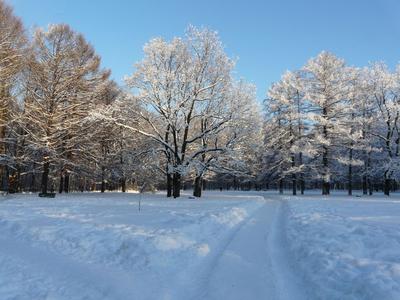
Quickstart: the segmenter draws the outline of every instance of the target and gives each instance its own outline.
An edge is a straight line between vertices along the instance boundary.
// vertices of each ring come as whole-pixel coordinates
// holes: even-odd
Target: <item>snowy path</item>
[[[208,277],[207,284],[204,288],[204,293],[199,295],[197,299],[267,299],[275,300],[297,299],[307,299],[302,293],[300,280],[294,276],[288,262],[287,246],[284,231],[285,216],[284,211],[285,203],[280,200],[266,199],[266,203],[242,225],[220,255]]]

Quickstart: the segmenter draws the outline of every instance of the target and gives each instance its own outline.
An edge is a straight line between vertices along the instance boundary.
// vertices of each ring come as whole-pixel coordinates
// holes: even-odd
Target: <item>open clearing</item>
[[[400,203],[397,197],[353,197],[337,196],[326,198],[316,195],[302,197],[280,196],[271,193],[253,192],[207,192],[204,198],[171,200],[161,195],[148,195],[113,193],[74,194],[59,196],[55,199],[40,199],[33,195],[12,196],[0,202],[0,299],[222,299],[318,299],[322,298],[337,299],[398,299],[400,295]]]

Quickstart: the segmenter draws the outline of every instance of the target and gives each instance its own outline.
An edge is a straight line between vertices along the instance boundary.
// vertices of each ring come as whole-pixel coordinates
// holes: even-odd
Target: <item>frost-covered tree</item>
[[[377,167],[383,172],[384,191],[385,195],[389,195],[391,186],[392,180],[399,177],[399,172],[400,162],[399,158],[400,150],[400,134],[399,130],[400,122],[399,120],[400,116],[400,68],[398,67],[394,73],[390,72],[384,63],[375,63],[370,70],[370,91],[374,99],[377,110],[374,120],[374,126],[371,130],[371,134],[379,140],[379,145],[382,149],[381,153],[382,155],[380,163]]]
[[[323,194],[329,194],[330,185],[341,188],[347,188],[350,196],[355,183],[362,188],[364,194],[371,193],[375,187],[382,187],[386,196],[396,186],[400,175],[398,171],[400,144],[398,125],[400,113],[399,108],[400,75],[399,67],[393,73],[382,63],[376,63],[367,68],[346,67],[344,61],[329,53],[324,52],[312,59],[299,71],[286,73],[279,82],[275,83],[269,90],[269,97],[266,102],[265,135],[265,163],[264,172],[272,178],[280,180],[282,190],[282,179],[291,174],[293,187],[295,184],[294,175],[298,172],[309,175],[310,184],[322,178]],[[305,154],[305,162],[299,159],[300,154]],[[300,99],[297,103],[292,99]]]
[[[198,147],[207,148],[211,145],[220,150],[215,152],[204,152],[194,163],[194,171],[195,175],[194,186],[194,196],[199,197],[201,196],[203,178],[208,174],[224,174],[233,178],[253,179],[259,174],[262,137],[261,129],[262,125],[260,109],[256,101],[255,87],[240,80],[232,86],[231,95],[224,103],[217,102],[220,108],[227,110],[231,113],[231,119],[218,134],[211,135],[207,134],[203,136]],[[210,124],[208,118],[218,112],[216,107],[210,106],[199,122],[200,132],[205,132]]]
[[[173,196],[178,198],[180,194],[182,176],[187,175],[204,156],[211,153],[220,153],[225,151],[225,146],[217,143],[204,143],[205,139],[214,141],[230,127],[233,119],[232,90],[233,83],[232,74],[234,63],[225,53],[217,34],[211,30],[189,27],[184,38],[174,38],[170,43],[158,37],[152,40],[144,47],[145,57],[141,62],[137,63],[135,73],[127,79],[127,85],[134,90],[136,98],[144,109],[138,116],[139,124],[134,130],[152,139],[158,143],[166,158],[167,185],[170,189],[172,182]]]
[[[20,110],[16,100],[16,90],[21,87],[20,80],[21,73],[24,63],[24,56],[26,53],[26,39],[22,23],[18,18],[14,16],[12,8],[0,0],[0,185],[0,190],[9,191],[9,180],[11,169],[15,169],[15,155],[17,127],[18,115]]]
[[[127,182],[138,187],[145,185],[148,187],[154,187],[159,181],[159,173],[163,174],[165,169],[160,166],[162,159],[162,152],[157,147],[158,145],[150,138],[137,132],[139,121],[138,115],[142,114],[138,101],[131,94],[124,92],[119,92],[116,98],[112,102],[107,101],[102,105],[97,107],[88,117],[87,120],[93,130],[92,135],[92,140],[95,147],[93,152],[96,159],[97,170],[102,192],[106,191],[106,187],[119,186],[124,193],[127,188]]]
[[[96,88],[108,77],[108,73],[100,70],[100,59],[95,53],[93,49],[85,40],[82,35],[76,33],[67,25],[50,25],[47,32],[39,28],[35,34],[33,45],[34,51],[29,68],[28,90],[29,94],[25,102],[25,130],[29,133],[27,136],[33,152],[40,153],[41,159],[42,172],[41,189],[42,193],[46,193],[49,181],[49,175],[52,168],[59,169],[60,177],[64,178],[64,190],[68,192],[70,174],[80,162],[75,159],[85,152],[85,142],[86,134],[81,122],[95,104]]]
[[[349,84],[348,69],[343,60],[328,52],[323,52],[316,57],[312,59],[303,67],[304,75],[302,79],[305,95],[305,97],[311,106],[308,112],[308,118],[313,126],[312,140],[310,142],[314,148],[314,155],[312,167],[317,177],[322,179],[322,194],[327,196],[330,192],[331,178],[333,174],[332,163],[339,158],[336,153],[337,148],[341,146],[340,141],[343,133],[347,132],[346,126],[343,126],[343,118],[347,117],[346,105],[346,101],[349,91]]]
[[[306,123],[305,116],[307,105],[304,99],[304,93],[302,89],[301,76],[300,72],[286,72],[282,77],[280,81],[274,84],[270,89],[268,93],[268,97],[264,103],[265,107],[265,157],[266,167],[264,171],[269,177],[269,179],[276,178],[279,183],[279,187],[281,194],[283,191],[283,181],[286,176],[291,176],[292,190],[294,196],[297,192],[297,186],[299,182],[301,193],[304,193],[304,164],[303,155],[306,150],[308,145],[306,137]]]

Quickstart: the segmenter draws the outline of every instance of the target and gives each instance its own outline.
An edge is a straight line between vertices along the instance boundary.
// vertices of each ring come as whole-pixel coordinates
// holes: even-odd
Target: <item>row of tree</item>
[[[388,196],[399,180],[400,132],[400,67],[391,72],[382,62],[363,68],[351,67],[335,55],[325,52],[312,59],[300,70],[285,73],[279,82],[273,84],[264,103],[264,117],[256,100],[255,87],[234,77],[235,61],[227,56],[217,34],[209,29],[189,27],[183,37],[167,41],[161,38],[152,39],[144,47],[144,58],[135,65],[133,74],[126,78],[126,87],[122,88],[110,79],[110,72],[102,68],[100,58],[83,36],[64,24],[52,25],[46,30],[38,28],[31,37],[27,35],[20,20],[13,15],[12,9],[0,0],[0,174],[1,190],[8,192],[33,191],[54,192],[119,189],[151,187],[166,189],[168,196],[179,197],[182,187],[193,186],[194,196],[200,196],[206,180],[209,187],[254,188],[277,186],[281,191],[290,185],[294,194],[307,188],[321,187],[323,194],[329,194],[332,187],[347,188],[351,195],[353,188],[362,188],[365,194],[381,187]]]
[[[316,181],[320,183],[323,194],[329,194],[331,186],[347,187],[350,196],[355,184],[363,189],[364,194],[371,193],[375,189],[381,186],[387,196],[396,185],[399,179],[400,131],[400,66],[392,73],[384,63],[376,63],[364,68],[348,67],[343,60],[330,53],[323,52],[315,58],[309,60],[305,66],[299,70],[285,73],[280,80],[270,88],[265,105],[266,112],[265,125],[265,175],[275,180],[282,190],[284,181],[291,181],[294,195],[298,186],[303,194],[306,181],[311,185]]]
[[[201,196],[204,178],[217,174],[229,174],[241,178],[253,178],[256,172],[252,165],[260,149],[262,121],[253,86],[233,78],[234,61],[227,56],[216,33],[207,29],[188,28],[185,36],[168,42],[160,38],[154,39],[144,46],[144,59],[136,64],[134,73],[126,80],[127,86],[125,90],[117,86],[110,78],[110,72],[101,68],[100,58],[83,36],[64,24],[52,25],[46,30],[38,28],[31,37],[27,35],[20,20],[14,16],[11,8],[0,0],[0,172],[1,190],[8,192],[33,191],[39,190],[45,194],[49,191],[67,192],[71,190],[118,189],[125,191],[129,185],[166,187],[169,196],[179,197],[183,181],[193,181],[195,196]]]

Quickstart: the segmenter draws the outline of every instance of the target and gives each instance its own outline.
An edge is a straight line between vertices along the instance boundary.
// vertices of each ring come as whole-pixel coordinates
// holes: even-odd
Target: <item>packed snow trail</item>
[[[301,280],[295,276],[290,266],[285,233],[285,203],[280,200],[266,199],[266,203],[243,224],[221,254],[208,278],[203,294],[198,295],[197,299],[260,299],[283,300],[295,299],[300,300],[308,298],[303,294]]]

